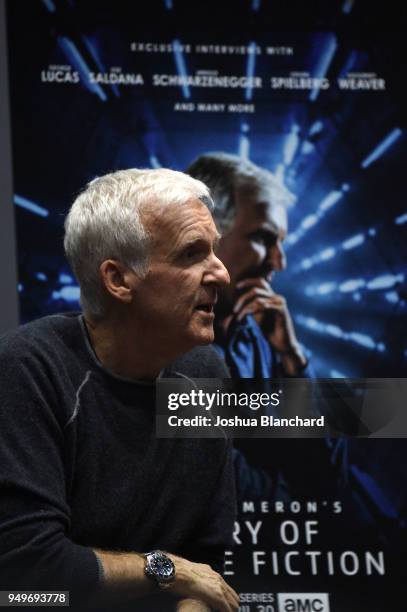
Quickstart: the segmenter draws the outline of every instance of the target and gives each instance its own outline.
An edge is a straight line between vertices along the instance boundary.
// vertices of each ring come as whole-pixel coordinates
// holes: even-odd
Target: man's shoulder
[[[198,346],[176,359],[165,371],[166,376],[176,375],[180,374],[194,378],[230,378],[230,373],[224,361],[219,355],[212,345],[207,346]]]
[[[25,324],[18,327],[5,333],[0,336],[0,357],[7,358],[11,356],[17,358],[22,355],[27,356],[36,352],[45,352],[49,354],[57,351],[60,344],[66,341],[78,334],[79,328],[78,313],[67,313],[65,314],[47,316]]]

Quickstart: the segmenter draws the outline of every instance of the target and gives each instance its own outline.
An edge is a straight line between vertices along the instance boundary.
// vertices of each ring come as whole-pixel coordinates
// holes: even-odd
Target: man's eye
[[[184,251],[183,256],[186,259],[192,259],[197,253],[197,249],[195,248],[189,248]]]
[[[274,234],[266,232],[260,231],[258,232],[253,232],[253,233],[249,235],[249,239],[252,241],[260,243],[267,246],[271,246],[276,243],[277,239],[277,238]]]
[[[199,248],[195,246],[185,249],[181,254],[181,258],[180,256],[181,261],[183,261],[187,263],[193,262],[199,259],[202,255],[202,249]]]

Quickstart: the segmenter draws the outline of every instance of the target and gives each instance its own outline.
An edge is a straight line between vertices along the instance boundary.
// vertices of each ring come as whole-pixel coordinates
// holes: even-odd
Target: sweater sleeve
[[[223,443],[224,451],[217,480],[210,496],[210,503],[205,514],[205,522],[200,525],[194,541],[194,550],[186,552],[185,556],[193,561],[210,564],[218,573],[223,573],[224,551],[233,547],[233,529],[237,511],[234,473],[232,453],[232,446],[230,440],[226,441],[209,439],[204,441],[214,446]],[[217,453],[214,447],[211,451]]]
[[[64,432],[58,399],[45,366],[32,349],[28,342],[8,342],[3,340],[0,349],[0,489],[1,493],[0,514],[0,589],[51,589],[70,590],[72,599],[77,594],[83,596],[91,593],[98,583],[98,566],[96,556],[91,549],[74,543],[69,539],[70,525],[70,510],[66,497],[64,454]]]

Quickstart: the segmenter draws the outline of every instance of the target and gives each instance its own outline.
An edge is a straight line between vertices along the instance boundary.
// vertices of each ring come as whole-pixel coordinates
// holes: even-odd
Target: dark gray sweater
[[[2,337],[0,343],[0,590],[43,588],[58,588],[80,594],[81,601],[98,587],[99,567],[92,548],[141,552],[157,548],[173,552],[192,560],[208,562],[219,569],[225,547],[229,546],[235,509],[230,447],[223,439],[156,439],[155,434],[155,385],[118,379],[104,369],[93,354],[81,316],[72,314],[47,317],[24,326]],[[165,374],[172,375],[177,372],[194,377],[225,377],[228,373],[212,348],[200,347],[178,360]]]

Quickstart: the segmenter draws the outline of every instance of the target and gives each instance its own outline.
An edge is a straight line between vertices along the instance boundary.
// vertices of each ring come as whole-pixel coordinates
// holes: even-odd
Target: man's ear
[[[100,266],[99,270],[102,282],[104,286],[110,295],[121,302],[128,304],[133,300],[134,292],[140,281],[140,277],[136,273],[121,262],[117,260],[113,260],[109,259],[104,261]]]

